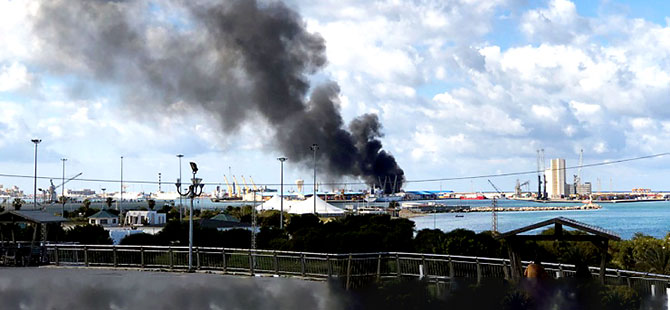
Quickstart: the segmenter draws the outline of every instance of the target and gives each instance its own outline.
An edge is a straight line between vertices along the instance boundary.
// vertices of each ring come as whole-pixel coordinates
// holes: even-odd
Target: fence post
[[[351,270],[351,266],[352,256],[353,255],[349,254],[347,264],[346,283],[346,290],[349,290],[350,286]]]
[[[170,245],[169,250],[169,266],[170,270],[173,270],[174,265],[173,260],[173,251]]]
[[[399,255],[400,254],[396,253],[396,259],[397,273],[397,277],[400,278],[401,276],[401,268]]]
[[[144,250],[144,247],[142,246],[140,246],[140,254],[141,258],[140,265],[143,270],[145,266]]]
[[[223,267],[223,272],[224,274],[227,273],[227,260],[226,255],[225,248],[222,249]]]
[[[477,281],[478,286],[481,282],[481,279],[482,275],[481,266],[479,260],[480,259],[476,257],[476,262],[477,280]]]
[[[58,245],[54,245],[55,263],[56,266],[59,266],[59,262],[58,249]]]
[[[381,254],[379,254],[377,260],[377,268],[376,275],[377,281],[379,281],[381,276],[381,258],[382,258]]]
[[[276,251],[277,250],[273,251],[273,263],[276,276],[277,275],[279,275],[278,259]]]
[[[251,249],[248,250],[249,256],[249,265],[250,275],[252,275],[253,277],[254,273],[253,258]]]
[[[306,274],[306,269],[305,262],[304,253],[301,253],[300,257],[301,261],[301,275],[304,277]]]
[[[330,258],[330,254],[326,254],[327,268],[328,268],[327,273],[328,271],[328,278],[332,277],[332,262]]]
[[[427,267],[425,259],[425,255],[423,253],[421,256],[421,265],[423,270],[422,271],[420,274],[420,278],[427,277],[428,273],[427,271]]]
[[[454,280],[453,279],[455,276],[455,272],[451,256],[450,255],[448,260],[449,268],[449,274],[450,280]]]
[[[196,247],[196,266],[197,270],[200,270],[201,268],[201,263],[199,247]]]
[[[562,264],[559,263],[559,274],[560,278],[564,278],[565,277],[563,268]]]
[[[507,262],[508,261],[504,260],[502,262],[503,267],[502,265],[504,275],[504,279],[506,280],[510,280],[508,268],[507,270]]]
[[[88,255],[87,246],[84,246],[84,262],[86,267],[90,266],[89,265],[88,259]]]
[[[115,246],[113,246],[113,265],[116,269],[117,265],[117,247]]]

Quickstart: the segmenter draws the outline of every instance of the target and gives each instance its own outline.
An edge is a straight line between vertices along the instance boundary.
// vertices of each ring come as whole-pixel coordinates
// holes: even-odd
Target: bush
[[[96,225],[92,225],[88,224],[74,227],[65,231],[65,235],[64,237],[65,241],[73,242],[77,242],[81,244],[113,244],[112,240],[109,235],[109,233],[102,226]]]
[[[615,310],[636,310],[640,308],[641,299],[639,295],[634,289],[624,286],[608,286],[603,289],[601,295],[602,309]]]

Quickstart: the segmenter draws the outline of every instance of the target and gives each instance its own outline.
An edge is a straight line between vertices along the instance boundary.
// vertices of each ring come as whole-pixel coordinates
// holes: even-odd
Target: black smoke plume
[[[370,185],[385,183],[385,192],[398,191],[404,180],[404,173],[391,154],[383,150],[380,140],[382,127],[376,115],[368,114],[356,118],[347,127],[340,114],[338,98],[340,89],[334,81],[311,87],[308,78],[321,70],[326,63],[324,40],[318,35],[307,32],[300,16],[279,1],[258,2],[253,0],[203,1],[170,0],[152,1],[53,0],[41,2],[33,29],[42,52],[39,61],[53,73],[75,75],[118,88],[120,100],[141,111],[168,111],[177,104],[210,112],[223,132],[235,132],[243,123],[261,118],[273,128],[275,147],[294,161],[310,166],[313,154],[309,146],[316,142],[320,147],[318,153],[319,166],[331,180],[346,176],[360,177]]]

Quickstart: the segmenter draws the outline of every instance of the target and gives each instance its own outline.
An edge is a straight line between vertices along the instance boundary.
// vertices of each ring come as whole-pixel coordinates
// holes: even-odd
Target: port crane
[[[251,192],[251,190],[246,181],[246,180],[243,175],[241,175],[242,181],[243,179],[244,187],[244,192],[245,194]]]
[[[228,193],[228,197],[232,198],[234,196],[233,189],[228,180],[225,174],[223,176],[227,187]]]
[[[252,185],[254,191],[259,191],[258,187],[256,185],[253,180],[251,176],[249,176],[250,181]]]
[[[497,198],[494,194],[492,201],[492,234],[497,235],[498,233],[498,221],[496,209],[497,205]],[[486,179],[489,183],[496,191],[501,197],[504,197],[504,195],[496,186],[490,179]]]
[[[52,181],[52,184],[46,192],[48,192],[50,197],[49,198],[50,203],[53,203],[54,201],[53,197],[56,195],[56,190],[63,186],[69,182],[77,178],[83,174],[83,172],[80,172],[74,176],[69,178],[62,183],[56,186],[54,186]],[[40,191],[44,192],[46,191],[44,191],[40,189]]]
[[[546,180],[546,176],[544,172],[545,170],[545,162],[544,149],[537,149],[537,167],[538,185],[538,189],[537,200],[543,200],[547,199],[546,186],[547,181]],[[544,187],[543,185],[544,182]]]
[[[521,184],[519,179],[516,180],[515,191],[515,196],[517,197],[521,197],[522,193],[522,187],[525,186],[529,185],[529,181],[527,180],[522,183]]]

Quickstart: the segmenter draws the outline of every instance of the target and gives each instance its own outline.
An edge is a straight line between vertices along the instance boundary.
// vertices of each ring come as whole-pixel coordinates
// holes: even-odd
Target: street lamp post
[[[313,152],[314,172],[314,181],[313,186],[314,198],[313,196],[314,207],[313,205],[315,215],[317,214],[316,207],[316,201],[317,195],[316,190],[317,192],[316,177],[316,152],[319,148],[318,144],[314,143],[310,148]]]
[[[121,211],[119,213],[121,216],[123,197],[123,156],[121,156],[120,159],[120,197],[117,209],[117,210]]]
[[[65,162],[68,160],[65,158],[61,158],[63,170],[62,168],[62,185],[61,183],[62,189],[62,195],[61,199],[62,207],[61,216],[63,216],[64,218],[65,196],[64,194],[65,190],[65,178],[64,180],[65,174]]]
[[[181,180],[182,176],[182,166],[181,161],[184,156],[183,154],[177,154],[176,156],[178,157],[179,161],[179,180]],[[183,204],[182,197],[180,194],[179,201],[179,220],[181,223],[182,219],[182,214]]]
[[[34,160],[34,209],[37,210],[37,194],[36,196],[37,188],[37,148],[38,144],[43,140],[40,139],[32,139],[31,142],[35,143]]]
[[[183,197],[189,197],[191,201],[189,211],[189,241],[188,264],[188,271],[192,273],[192,258],[193,236],[193,204],[194,198],[200,196],[202,193],[204,185],[201,178],[196,178],[196,174],[198,170],[196,163],[190,161],[190,165],[192,169],[193,178],[191,179],[192,183],[188,188],[188,190],[184,193],[181,192],[181,179],[178,179],[176,184],[177,190],[179,195]]]
[[[280,229],[283,229],[283,200],[284,202],[283,195],[283,163],[288,159],[285,157],[278,157],[280,158],[276,158],[280,161],[280,199]]]

